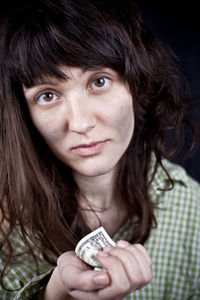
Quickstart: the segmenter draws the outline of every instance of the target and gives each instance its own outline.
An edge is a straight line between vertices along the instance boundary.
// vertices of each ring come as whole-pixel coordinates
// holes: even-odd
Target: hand
[[[71,295],[74,299],[85,300],[120,300],[133,291],[141,288],[148,284],[152,279],[151,267],[152,263],[151,259],[143,246],[138,244],[132,245],[125,241],[118,241],[118,248],[105,248],[97,254],[97,260],[106,271],[95,271],[93,270],[76,256],[74,252],[67,252],[61,255],[58,259],[58,264],[56,272],[59,277],[60,288],[61,288],[63,297],[53,299],[68,299],[67,295]]]

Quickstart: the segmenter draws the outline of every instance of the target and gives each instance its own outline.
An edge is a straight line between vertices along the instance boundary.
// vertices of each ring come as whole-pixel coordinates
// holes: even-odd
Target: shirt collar
[[[159,165],[157,169],[156,173],[152,182],[149,189],[149,193],[152,198],[153,202],[155,198],[159,198],[156,196],[158,196],[162,193],[163,189],[169,189],[173,186],[167,175],[160,165]],[[187,187],[188,183],[188,178],[186,172],[183,167],[180,166],[169,161],[163,158],[162,162],[164,167],[175,184],[178,182],[183,185]],[[148,177],[148,179],[150,179],[153,173],[156,161],[155,157],[156,156],[152,155]]]

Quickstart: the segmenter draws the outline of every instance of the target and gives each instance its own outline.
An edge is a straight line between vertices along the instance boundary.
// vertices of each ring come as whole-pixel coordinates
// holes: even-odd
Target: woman
[[[138,11],[131,1],[42,0],[17,3],[17,7],[2,13],[0,31],[1,86],[0,90],[1,138],[1,179],[0,183],[1,215],[1,299],[116,299],[198,299],[200,295],[199,277],[200,273],[199,256],[200,225],[198,196],[200,190],[198,184],[188,176],[182,168],[167,161],[166,142],[169,133],[173,130],[173,144],[168,151],[175,150],[182,122],[186,122],[185,112],[189,101],[181,83],[181,78],[175,66],[173,54],[161,44],[144,24]],[[107,247],[98,253],[96,259],[106,271],[94,271],[76,256],[74,250],[78,241],[87,234],[102,225],[117,244],[116,248]]]

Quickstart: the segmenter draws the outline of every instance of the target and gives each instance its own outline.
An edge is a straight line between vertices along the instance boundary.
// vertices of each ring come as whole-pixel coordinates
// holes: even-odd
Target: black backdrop
[[[178,57],[181,63],[181,68],[189,82],[191,89],[192,97],[196,115],[197,121],[200,120],[200,15],[198,5],[198,1],[187,1],[186,3],[182,1],[159,1],[137,0],[136,3],[142,13],[143,18],[145,22],[156,35],[158,37],[174,50]],[[180,154],[175,157],[174,161],[184,166],[188,173],[194,178],[200,182],[200,148],[196,148],[198,149],[184,161]],[[186,133],[186,141],[185,150],[189,137]]]

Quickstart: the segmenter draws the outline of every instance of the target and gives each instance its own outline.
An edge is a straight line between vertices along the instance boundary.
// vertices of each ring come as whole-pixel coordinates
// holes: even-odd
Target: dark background
[[[194,108],[199,128],[200,120],[200,11],[198,7],[198,1],[188,1],[185,3],[182,1],[178,2],[176,1],[159,1],[161,2],[153,1],[137,0],[136,3],[142,14],[144,21],[153,32],[159,38],[174,50],[179,59],[182,72],[184,73],[190,85]],[[194,178],[200,182],[200,147],[198,147],[194,153],[187,158],[187,160],[183,160],[183,155],[177,155],[174,159],[174,161],[184,166],[188,173]],[[186,138],[185,151],[187,148],[186,146],[189,142],[189,135],[186,133]]]

